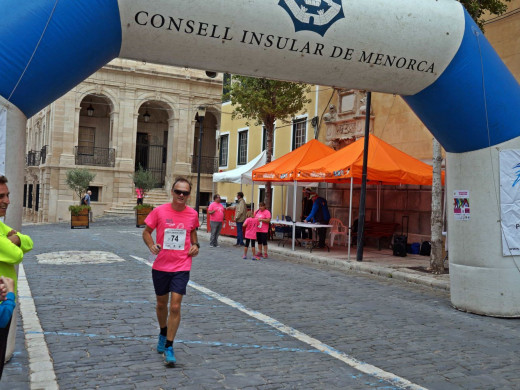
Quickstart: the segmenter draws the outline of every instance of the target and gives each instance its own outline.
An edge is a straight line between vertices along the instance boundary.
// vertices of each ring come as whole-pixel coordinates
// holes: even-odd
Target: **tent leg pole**
[[[352,226],[352,208],[353,188],[353,177],[351,177],[350,188],[350,192],[349,211],[349,226],[348,245],[348,261],[350,261],[351,242]]]
[[[293,218],[295,218],[296,214],[296,204],[297,192],[296,194],[297,188],[297,183],[298,182],[294,181],[293,188]],[[292,229],[292,250],[295,251],[295,230],[296,226],[295,225],[296,221],[293,220]]]

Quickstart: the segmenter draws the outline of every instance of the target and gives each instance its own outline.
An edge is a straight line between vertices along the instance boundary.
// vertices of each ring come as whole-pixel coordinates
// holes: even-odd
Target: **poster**
[[[469,220],[470,218],[469,192],[470,191],[464,190],[454,190],[454,216],[455,220]]]
[[[503,256],[509,256],[520,255],[520,150],[501,150],[499,154],[500,174],[500,200]]]

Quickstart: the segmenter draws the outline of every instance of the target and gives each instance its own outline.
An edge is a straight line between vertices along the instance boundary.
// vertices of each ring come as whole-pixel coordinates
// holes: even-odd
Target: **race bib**
[[[164,236],[163,249],[172,250],[184,250],[185,246],[186,236],[186,229],[175,229],[169,228],[165,229]]]

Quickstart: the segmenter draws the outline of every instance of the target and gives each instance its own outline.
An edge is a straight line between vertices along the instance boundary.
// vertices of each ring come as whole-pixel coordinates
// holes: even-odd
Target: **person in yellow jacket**
[[[31,238],[16,231],[0,221],[0,278],[9,278],[14,280],[14,293],[16,293],[17,277],[15,266],[23,260],[23,254],[33,249],[33,242]],[[7,178],[0,174],[0,217],[5,217],[7,209],[10,203],[9,196],[9,190],[7,184]],[[6,327],[0,329],[0,378],[3,368],[7,344],[7,339],[11,321],[9,320]]]

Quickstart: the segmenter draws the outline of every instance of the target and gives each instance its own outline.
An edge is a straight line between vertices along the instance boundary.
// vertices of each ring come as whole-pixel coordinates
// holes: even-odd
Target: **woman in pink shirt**
[[[271,219],[271,215],[270,211],[266,209],[266,206],[264,202],[259,202],[259,209],[255,213],[255,218],[259,220],[257,233],[258,249],[258,256],[262,256],[262,247],[264,247],[263,255],[264,259],[268,257],[267,250],[267,240],[269,228],[269,224]]]
[[[255,243],[257,235],[257,231],[259,222],[256,218],[252,218],[252,212],[248,211],[246,215],[246,219],[243,224],[243,228],[245,231],[244,238],[245,236],[244,252],[243,259],[247,259],[247,254],[250,241],[251,242],[252,252],[252,260],[260,260],[260,258],[256,256],[255,249]]]
[[[210,238],[210,247],[219,247],[218,243],[218,239],[220,232],[222,228],[224,217],[224,208],[221,202],[220,195],[216,194],[213,196],[214,201],[210,205],[207,210],[210,220],[211,235]]]

